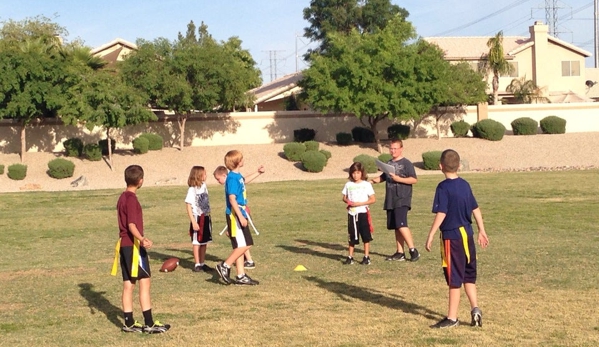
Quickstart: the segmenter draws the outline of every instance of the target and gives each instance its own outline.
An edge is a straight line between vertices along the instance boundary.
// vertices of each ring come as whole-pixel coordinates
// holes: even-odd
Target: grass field
[[[252,251],[258,268],[247,272],[262,283],[257,287],[223,286],[216,274],[193,273],[191,247],[187,234],[188,223],[183,202],[187,187],[143,187],[138,194],[144,213],[146,233],[155,243],[150,252],[153,271],[152,292],[154,317],[174,327],[165,335],[121,334],[121,278],[109,276],[117,234],[115,206],[121,190],[0,194],[0,346],[445,346],[596,346],[599,342],[599,317],[596,313],[598,294],[599,234],[597,230],[599,205],[599,171],[582,171],[477,174],[463,175],[471,184],[483,212],[491,247],[479,251],[479,302],[484,314],[483,329],[469,327],[469,306],[463,294],[459,314],[465,325],[442,331],[427,328],[446,314],[447,290],[441,272],[438,246],[428,254],[423,246],[433,215],[430,211],[435,187],[443,175],[423,175],[414,190],[413,208],[409,215],[410,225],[422,256],[419,262],[384,262],[384,256],[394,252],[393,232],[385,230],[385,216],[382,206],[385,185],[374,186],[379,200],[372,208],[375,230],[371,251],[372,266],[341,265],[346,252],[346,216],[340,193],[344,180],[302,181],[248,184],[249,199],[256,225],[261,232]],[[224,194],[221,186],[209,186],[214,218],[215,242],[208,247],[208,260],[211,267],[230,253],[230,242],[218,233],[224,225]],[[163,260],[173,256],[181,258],[181,266],[171,274],[157,272]],[[139,305],[135,304],[135,319],[142,321]],[[299,263],[308,269],[304,272],[292,271]]]

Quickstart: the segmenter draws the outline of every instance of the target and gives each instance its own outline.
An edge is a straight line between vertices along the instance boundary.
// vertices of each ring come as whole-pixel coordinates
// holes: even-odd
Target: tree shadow
[[[342,252],[347,250],[347,246],[335,243],[330,243],[313,241],[309,240],[300,239],[296,239],[295,241],[307,245],[319,247],[333,250]],[[376,252],[370,251],[370,255],[376,255],[380,256],[387,257],[387,255]],[[355,250],[356,253],[364,253],[363,249],[356,247]],[[346,258],[343,256],[343,260]]]
[[[87,300],[90,312],[93,316],[97,312],[102,312],[111,323],[120,329],[122,325],[121,318],[122,309],[112,304],[105,296],[106,291],[97,291],[93,289],[94,285],[90,283],[79,283],[79,292],[82,297]]]
[[[400,310],[406,313],[414,315],[419,315],[431,320],[437,320],[444,317],[444,315],[417,304],[410,302],[404,300],[401,296],[382,292],[374,289],[366,288],[353,285],[341,282],[327,281],[314,276],[303,276],[304,279],[316,283],[319,287],[335,294],[343,301],[350,302],[352,298],[379,305],[387,308]]]
[[[329,253],[318,251],[308,248],[304,247],[300,247],[285,245],[277,245],[275,246],[290,252],[298,254],[304,254],[328,259],[336,261],[342,261],[346,258],[343,254],[335,253]]]

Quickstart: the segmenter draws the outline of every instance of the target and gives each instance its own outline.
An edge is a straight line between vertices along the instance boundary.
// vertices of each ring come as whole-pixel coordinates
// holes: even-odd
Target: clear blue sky
[[[198,25],[203,21],[214,38],[218,40],[225,40],[232,36],[238,36],[243,42],[242,46],[250,51],[263,73],[263,79],[266,83],[273,77],[279,77],[296,71],[296,63],[300,70],[305,67],[301,56],[311,44],[303,35],[303,30],[308,24],[303,18],[303,9],[309,5],[309,0],[108,0],[99,1],[78,0],[0,0],[0,21],[11,19],[18,21],[28,17],[44,15],[66,28],[70,34],[67,40],[81,38],[89,47],[97,47],[118,37],[133,42],[138,38],[150,40],[160,37],[176,39],[178,32],[185,32],[187,25],[191,19]],[[593,0],[429,0],[391,1],[410,11],[408,19],[413,23],[419,36],[490,36],[503,29],[505,35],[528,35],[528,28],[537,19],[545,22],[546,12],[544,7],[546,2],[557,5],[558,37],[594,54],[593,29]],[[587,66],[593,66],[594,58],[587,58]],[[296,61],[296,47],[301,59]]]

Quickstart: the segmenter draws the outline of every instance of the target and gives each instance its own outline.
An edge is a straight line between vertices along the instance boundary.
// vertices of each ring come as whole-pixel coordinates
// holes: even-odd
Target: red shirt
[[[128,225],[131,223],[135,224],[142,236],[144,235],[143,226],[143,216],[141,206],[137,198],[135,193],[128,191],[124,191],[119,198],[117,205],[117,211],[119,230],[119,236],[121,239],[121,246],[133,246],[134,237],[129,230]]]

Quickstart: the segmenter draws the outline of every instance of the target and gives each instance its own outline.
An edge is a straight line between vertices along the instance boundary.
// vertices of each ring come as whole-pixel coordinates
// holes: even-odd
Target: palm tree
[[[501,74],[508,74],[513,71],[513,67],[505,58],[503,47],[503,32],[499,31],[496,35],[487,41],[487,46],[489,47],[489,51],[486,57],[486,70],[493,73],[492,87],[493,89],[493,104],[496,105],[498,101],[498,96],[499,78]]]
[[[513,93],[516,100],[520,103],[525,103],[529,104],[534,103],[548,103],[551,101],[543,95],[543,88],[538,87],[533,80],[526,80],[526,76],[520,78],[512,80],[510,84],[506,89],[509,92]]]

